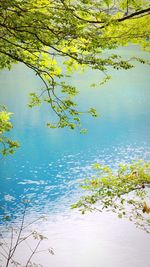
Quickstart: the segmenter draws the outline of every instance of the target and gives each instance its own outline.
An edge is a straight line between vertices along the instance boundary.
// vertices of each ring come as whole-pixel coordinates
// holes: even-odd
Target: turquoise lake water
[[[21,147],[14,156],[9,157],[0,162],[1,190],[1,202],[13,210],[17,210],[22,198],[25,197],[32,200],[35,208],[39,210],[48,205],[50,210],[53,210],[55,205],[55,211],[61,206],[56,207],[61,198],[64,198],[66,202],[78,189],[78,181],[89,175],[91,163],[100,162],[108,164],[114,167],[118,162],[126,162],[137,158],[150,159],[150,110],[149,106],[150,100],[150,95],[149,86],[150,82],[149,67],[139,64],[136,68],[129,71],[113,71],[113,79],[106,85],[95,89],[89,87],[90,83],[100,80],[101,77],[99,72],[88,72],[74,75],[70,82],[78,86],[81,90],[79,98],[79,104],[83,110],[89,107],[96,107],[100,115],[97,119],[87,117],[83,117],[83,126],[88,129],[88,134],[82,135],[77,131],[57,129],[59,130],[47,129],[45,125],[48,120],[50,115],[46,107],[29,109],[27,106],[29,92],[39,89],[42,86],[32,72],[27,69],[22,65],[15,65],[11,71],[3,71],[0,75],[0,95],[1,103],[7,105],[9,110],[14,113],[13,118],[14,129],[11,134],[13,139],[20,141]],[[118,51],[130,56],[134,52],[131,48]],[[147,56],[137,50],[135,54]],[[4,201],[8,199],[13,201]]]
[[[11,71],[1,71],[0,76],[0,103],[7,105],[9,110],[14,113],[12,119],[14,126],[11,136],[20,142],[21,148],[16,152],[14,156],[10,156],[0,161],[0,176],[1,182],[0,191],[0,206],[5,207],[1,211],[1,215],[8,212],[15,220],[21,211],[21,200],[26,199],[31,200],[29,209],[30,213],[37,217],[40,214],[45,214],[69,216],[70,212],[70,205],[82,194],[78,184],[85,178],[92,174],[91,164],[97,162],[103,163],[115,168],[119,162],[129,162],[133,159],[139,159],[150,160],[150,89],[149,91],[150,79],[149,70],[148,66],[137,64],[136,68],[128,71],[112,71],[113,76],[112,80],[105,85],[98,88],[90,88],[89,84],[100,80],[101,76],[98,72],[85,71],[85,74],[75,74],[69,83],[77,85],[80,89],[78,100],[80,107],[84,110],[89,107],[96,107],[101,117],[95,119],[84,116],[82,120],[84,128],[88,128],[88,133],[82,136],[77,130],[73,131],[65,129],[61,129],[55,130],[46,128],[46,123],[49,119],[50,114],[45,106],[38,108],[29,109],[27,106],[29,92],[36,90],[41,87],[41,83],[33,73],[20,64],[14,66]],[[127,57],[133,54],[133,52],[137,55],[147,58],[147,54],[140,52],[137,48],[132,47],[121,49],[117,52],[123,54]],[[62,266],[71,267],[70,263],[63,263]],[[125,266],[114,263],[107,266]],[[135,265],[129,264],[128,267],[133,266],[149,266],[147,265]],[[53,264],[57,267],[61,265]]]

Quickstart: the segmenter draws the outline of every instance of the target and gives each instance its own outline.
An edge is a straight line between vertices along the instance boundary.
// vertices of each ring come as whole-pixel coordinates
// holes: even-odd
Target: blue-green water
[[[20,64],[13,66],[11,71],[0,71],[0,103],[8,106],[9,110],[14,113],[12,119],[14,127],[10,137],[19,141],[22,146],[15,154],[0,161],[0,196],[1,216],[9,213],[18,224],[22,208],[21,202],[24,198],[30,200],[27,217],[27,221],[34,220],[42,214],[48,215],[48,221],[31,227],[39,228],[49,238],[46,245],[54,247],[56,255],[50,258],[47,254],[36,254],[36,260],[45,267],[77,267],[81,266],[92,267],[149,267],[149,251],[150,241],[147,234],[135,228],[132,224],[105,213],[86,215],[82,216],[75,212],[70,210],[70,204],[80,197],[81,192],[79,186],[82,180],[92,174],[91,164],[97,162],[104,163],[116,168],[119,162],[129,162],[133,159],[150,160],[150,93],[149,89],[150,79],[148,66],[137,64],[136,68],[129,71],[112,71],[113,78],[107,85],[97,88],[90,88],[89,84],[95,83],[101,79],[100,73],[88,71],[84,74],[76,73],[69,83],[77,85],[80,89],[78,100],[81,109],[85,110],[89,107],[96,107],[101,116],[97,119],[93,119],[86,116],[82,119],[83,127],[88,128],[88,134],[82,135],[77,131],[71,131],[66,129],[52,130],[46,128],[45,123],[50,120],[51,115],[45,105],[39,108],[29,109],[27,105],[29,92],[36,90],[41,87],[41,83],[31,71]],[[149,54],[139,51],[135,46],[117,51],[127,57],[135,54],[147,58]],[[26,246],[17,251],[16,259],[22,261],[25,266],[28,250]],[[30,241],[30,246],[34,248],[34,242]]]
[[[65,129],[54,130],[45,128],[46,123],[50,118],[51,115],[46,107],[30,109],[27,106],[29,92],[39,89],[42,85],[35,75],[23,66],[19,64],[13,67],[11,71],[2,71],[0,74],[0,99],[1,103],[7,105],[8,109],[14,113],[13,118],[14,129],[11,134],[13,139],[20,141],[21,147],[14,155],[4,159],[0,163],[1,193],[1,205],[14,214],[17,215],[22,198],[30,199],[32,204],[32,208],[38,212],[49,211],[53,213],[62,212],[73,200],[76,196],[79,190],[79,181],[91,173],[91,164],[94,162],[100,162],[108,164],[114,167],[120,162],[127,162],[131,160],[140,158],[148,160],[150,157],[150,110],[149,106],[150,100],[150,93],[149,89],[150,79],[149,70],[148,66],[137,64],[136,68],[129,71],[112,71],[113,78],[107,85],[97,88],[90,88],[89,84],[100,80],[101,76],[99,72],[94,72],[88,71],[84,74],[79,73],[73,76],[70,82],[76,85],[80,88],[80,94],[78,100],[80,106],[82,110],[92,106],[96,107],[100,115],[99,119],[94,119],[87,117],[83,117],[83,126],[88,129],[88,134],[82,135],[78,132]],[[139,55],[147,57],[147,55],[137,49],[130,48],[118,51],[120,53],[131,56],[134,52]]]

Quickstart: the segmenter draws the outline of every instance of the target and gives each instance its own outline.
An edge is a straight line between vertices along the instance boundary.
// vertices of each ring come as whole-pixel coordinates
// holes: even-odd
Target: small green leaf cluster
[[[95,108],[90,108],[88,111],[89,114],[93,117],[98,117],[98,114]]]
[[[149,221],[150,208],[149,204],[150,198],[149,190],[150,186],[150,162],[137,161],[139,162],[133,162],[129,164],[124,165],[120,164],[118,170],[113,170],[107,166],[96,164],[92,165],[97,174],[90,179],[86,179],[81,187],[89,193],[83,197],[76,203],[71,208],[78,208],[83,214],[87,211],[92,211],[96,210],[100,211],[105,210],[113,212],[117,214],[119,218],[127,218],[135,223],[137,227],[141,228],[146,231],[150,233],[150,219]]]
[[[63,93],[67,93],[68,95],[68,96],[72,97],[76,96],[78,92],[76,87],[69,85],[63,82],[61,82],[61,92]]]
[[[40,106],[41,102],[41,100],[39,96],[35,93],[30,93],[30,98],[28,106],[31,108],[35,106]]]
[[[15,141],[12,140],[6,136],[6,133],[10,131],[13,127],[12,123],[10,121],[10,116],[13,114],[9,112],[8,112],[6,108],[2,106],[0,110],[0,146],[1,146],[0,150],[0,154],[3,156],[11,154],[13,154],[18,147],[19,147],[19,143]]]

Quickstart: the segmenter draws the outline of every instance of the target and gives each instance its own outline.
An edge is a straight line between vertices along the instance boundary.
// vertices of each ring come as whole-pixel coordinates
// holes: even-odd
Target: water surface
[[[80,197],[81,191],[79,187],[80,181],[92,174],[91,164],[95,162],[105,163],[114,168],[120,163],[129,162],[133,159],[150,160],[150,129],[149,112],[150,94],[149,90],[150,78],[148,66],[137,64],[136,68],[129,71],[112,71],[113,77],[109,83],[99,88],[90,88],[89,84],[100,80],[101,73],[88,71],[84,74],[75,74],[70,82],[80,88],[80,93],[78,100],[80,107],[84,110],[88,107],[96,107],[100,115],[98,119],[92,119],[86,116],[83,119],[83,126],[88,129],[88,134],[82,135],[77,131],[62,129],[57,130],[47,129],[45,125],[51,115],[45,105],[39,108],[29,109],[27,105],[29,93],[42,87],[41,83],[33,73],[21,64],[14,66],[10,72],[4,70],[0,74],[0,102],[7,105],[10,111],[14,112],[13,119],[14,128],[10,135],[21,143],[21,147],[14,155],[6,158],[0,162],[0,172],[1,182],[0,205],[5,208],[1,210],[2,216],[5,212],[13,215],[13,220],[19,220],[22,199],[30,199],[30,203],[28,219],[37,217],[41,214],[46,214],[49,218],[47,223],[43,223],[41,228],[51,240],[51,244],[57,251],[56,255],[48,260],[45,256],[41,259],[45,266],[62,267],[94,266],[127,267],[148,267],[150,239],[147,235],[126,222],[120,221],[111,215],[88,215],[84,217],[75,212],[70,210],[70,204]],[[147,58],[147,54],[140,52],[137,48],[131,47],[125,49],[121,49],[117,52],[129,56],[134,53]],[[140,244],[137,243],[140,238]]]

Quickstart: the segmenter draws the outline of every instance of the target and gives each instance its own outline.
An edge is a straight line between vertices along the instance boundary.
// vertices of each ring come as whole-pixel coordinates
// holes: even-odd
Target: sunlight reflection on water
[[[137,229],[132,224],[106,213],[81,215],[76,211],[70,210],[70,205],[76,201],[83,193],[79,187],[80,183],[84,178],[89,177],[93,174],[91,165],[96,162],[106,164],[115,169],[119,163],[126,163],[137,159],[150,160],[150,143],[149,134],[150,130],[149,115],[149,104],[150,96],[148,87],[150,80],[148,67],[137,63],[137,67],[129,72],[114,71],[111,82],[100,88],[94,89],[88,88],[92,78],[97,83],[100,79],[99,72],[86,72],[84,76],[75,73],[70,83],[81,88],[78,100],[79,106],[86,110],[90,106],[96,107],[101,116],[95,121],[86,117],[83,118],[83,125],[89,129],[89,134],[82,136],[76,131],[71,132],[65,129],[59,130],[50,130],[43,126],[50,119],[48,110],[45,106],[31,111],[27,106],[28,94],[41,87],[41,83],[34,77],[33,73],[24,68],[23,65],[15,65],[10,72],[6,71],[0,73],[0,96],[2,103],[7,105],[10,111],[14,112],[13,118],[14,128],[12,132],[12,137],[21,143],[21,149],[17,151],[13,157],[9,157],[0,163],[1,192],[0,197],[1,216],[8,214],[12,215],[12,222],[18,225],[21,221],[23,206],[20,202],[25,199],[30,200],[26,217],[26,221],[31,221],[45,214],[49,220],[33,224],[33,229],[42,231],[49,239],[43,247],[50,246],[54,247],[56,255],[52,256],[45,254],[36,254],[36,261],[41,263],[46,267],[150,267],[149,260],[149,254],[150,240],[148,235]],[[144,57],[148,56],[135,47],[120,49],[119,53],[129,56],[135,54]],[[28,248],[27,246],[18,250],[17,255],[25,264]],[[30,246],[34,245],[31,239]]]
[[[20,204],[23,199],[31,201],[30,205],[31,210],[37,212],[37,216],[42,213],[50,213],[59,214],[63,210],[64,213],[69,212],[69,208],[72,203],[77,200],[82,193],[80,188],[80,184],[86,177],[90,177],[94,172],[91,165],[94,163],[106,164],[115,169],[119,163],[128,163],[132,160],[142,159],[145,160],[150,160],[150,148],[146,147],[134,147],[130,146],[124,147],[119,146],[101,151],[97,149],[88,151],[86,155],[86,161],[84,154],[80,153],[73,155],[64,155],[55,162],[53,162],[39,166],[31,166],[25,162],[23,166],[17,166],[16,170],[15,177],[8,177],[8,184],[12,181],[14,186],[1,193],[2,204],[16,217],[20,210]],[[28,170],[30,174],[30,179],[24,175],[21,175],[20,169],[24,169],[24,165],[29,165]]]

